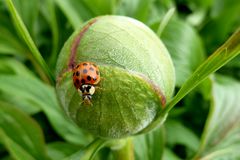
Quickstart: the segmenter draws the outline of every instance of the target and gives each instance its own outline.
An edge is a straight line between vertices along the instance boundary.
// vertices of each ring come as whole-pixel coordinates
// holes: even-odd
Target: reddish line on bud
[[[69,61],[68,65],[68,69],[73,69],[75,65],[75,59],[77,51],[77,49],[79,46],[82,38],[84,34],[88,30],[90,26],[94,24],[97,20],[96,18],[92,20],[87,24],[86,24],[74,40],[71,47],[71,52]]]

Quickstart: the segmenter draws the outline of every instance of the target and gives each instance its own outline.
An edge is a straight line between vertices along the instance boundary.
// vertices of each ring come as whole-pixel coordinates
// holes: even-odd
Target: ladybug
[[[76,89],[81,93],[84,105],[85,104],[91,104],[92,95],[95,93],[95,87],[100,81],[100,74],[98,66],[91,62],[80,62],[73,70],[73,82]]]

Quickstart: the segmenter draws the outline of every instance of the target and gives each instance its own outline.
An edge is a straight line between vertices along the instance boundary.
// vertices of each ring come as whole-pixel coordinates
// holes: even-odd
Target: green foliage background
[[[1,0],[0,5],[0,159],[6,160],[13,159],[21,160],[36,159],[42,160],[79,159],[79,156],[93,154],[103,144],[101,140],[97,140],[87,147],[95,138],[77,127],[65,116],[58,103],[53,83],[48,77],[48,72],[54,73],[57,56],[64,43],[76,28],[91,18],[101,15],[109,14],[130,16],[143,22],[156,32],[169,50],[176,69],[176,93],[197,68],[201,64],[205,61],[210,54],[223,44],[227,39],[240,25],[240,3],[236,0],[112,0],[70,0],[66,1],[60,0],[14,0],[13,2],[37,48],[31,48],[25,41],[29,38],[24,39],[18,25],[11,17],[11,12],[7,6],[5,1]],[[240,115],[240,57],[238,56],[204,81],[178,103],[172,109],[166,122],[163,126],[148,134],[132,137],[134,147],[129,147],[124,156],[110,145],[106,145],[93,159],[132,159],[127,153],[132,151],[136,160],[151,160],[200,159],[204,160],[211,159],[240,159],[240,152]],[[39,50],[45,61],[41,61],[41,57],[37,57],[37,49]],[[45,65],[49,66],[50,70],[43,70]],[[223,56],[219,63],[224,61]]]

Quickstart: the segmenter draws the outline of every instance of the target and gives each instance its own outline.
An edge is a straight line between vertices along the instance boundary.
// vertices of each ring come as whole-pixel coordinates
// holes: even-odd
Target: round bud
[[[73,34],[66,42],[59,56],[57,64],[57,84],[56,88],[58,96],[64,110],[71,119],[80,127],[88,131],[97,136],[111,138],[119,138],[137,134],[146,129],[149,125],[154,123],[157,118],[163,110],[166,104],[172,95],[175,83],[175,77],[173,64],[169,54],[166,48],[159,38],[146,26],[142,23],[134,19],[121,16],[102,16],[92,19],[87,22],[76,31]],[[72,79],[72,70],[76,64],[86,61],[93,62],[98,66],[101,77],[99,84],[95,86],[96,90],[92,97],[91,101],[92,105],[87,106],[82,104],[82,99],[75,88]]]

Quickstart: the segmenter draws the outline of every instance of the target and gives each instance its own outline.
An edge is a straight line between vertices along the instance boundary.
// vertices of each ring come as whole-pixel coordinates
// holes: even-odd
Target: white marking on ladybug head
[[[86,85],[82,85],[80,89],[83,95],[85,94],[92,95],[95,93],[95,87],[93,85],[85,84]]]
[[[92,86],[91,87],[89,90],[90,95],[93,95],[95,92],[95,88],[96,87]]]
[[[87,105],[92,105],[91,101],[92,97],[92,96],[95,92],[95,87],[93,85],[85,84],[81,86],[79,90],[80,90],[82,94],[81,93],[82,97],[83,103]]]

